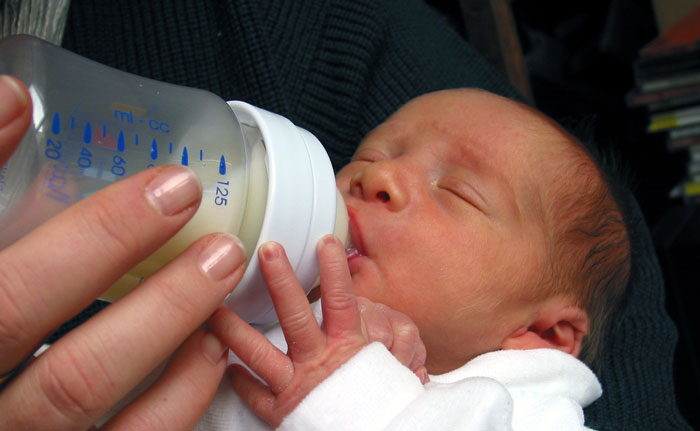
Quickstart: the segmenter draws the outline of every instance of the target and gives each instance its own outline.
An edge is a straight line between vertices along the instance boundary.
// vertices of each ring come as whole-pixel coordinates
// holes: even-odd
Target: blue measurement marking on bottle
[[[188,160],[188,153],[186,145],[183,149],[182,155],[181,164],[185,166],[188,166],[189,161]]]
[[[157,142],[155,138],[154,138],[152,142],[151,147],[150,156],[152,160],[157,160],[158,156],[158,151]]]
[[[71,121],[70,126],[71,124],[71,129],[75,129],[76,124],[75,123],[75,117],[71,116]]]
[[[225,175],[226,173],[226,164],[224,155],[222,155],[220,160],[219,167],[219,172],[221,175]]]
[[[118,137],[118,141],[117,148],[119,152],[124,152],[125,150],[125,139],[124,134],[122,130],[120,130],[119,133]]]
[[[138,146],[139,144],[139,135],[137,134],[135,134],[135,146]]]
[[[91,126],[90,122],[87,122],[84,130],[84,134],[83,139],[84,143],[88,144],[91,142],[92,134],[91,130]]]
[[[203,149],[200,149],[199,154],[199,160],[202,161],[203,159]]]
[[[169,154],[172,154],[173,150],[173,143],[171,142],[169,142]]]
[[[106,125],[103,125],[102,128],[102,136],[104,139],[107,135],[107,129]]]
[[[52,126],[52,132],[56,135],[60,134],[60,116],[58,112],[55,112],[53,117]]]

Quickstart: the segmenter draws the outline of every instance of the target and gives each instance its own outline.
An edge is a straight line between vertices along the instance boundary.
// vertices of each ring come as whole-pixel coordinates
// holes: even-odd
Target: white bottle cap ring
[[[225,300],[225,304],[245,320],[252,323],[265,324],[277,320],[259,265],[257,250],[264,242],[275,241],[282,244],[300,283],[308,291],[318,276],[318,266],[316,252],[317,243],[324,235],[333,233],[336,216],[336,187],[333,169],[325,149],[315,136],[281,116],[240,101],[229,101],[229,105],[240,122],[259,129],[266,149],[266,159],[269,183],[265,213],[260,234],[256,246],[241,282]]]

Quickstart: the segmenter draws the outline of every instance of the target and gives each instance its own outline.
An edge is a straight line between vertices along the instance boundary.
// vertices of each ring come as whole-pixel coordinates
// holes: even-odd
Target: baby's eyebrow
[[[457,146],[456,150],[455,159],[460,166],[484,174],[491,176],[495,175],[497,170],[495,165],[491,159],[490,155],[483,151],[479,151],[472,145],[462,144]]]
[[[459,145],[453,154],[453,159],[460,167],[473,173],[478,179],[477,183],[470,181],[471,187],[478,191],[480,195],[485,201],[488,196],[487,203],[491,211],[498,211],[499,207],[513,215],[519,214],[521,210],[511,174],[513,173],[512,166],[503,162],[508,158],[498,152],[504,151],[502,146],[498,146],[478,143],[474,145]]]

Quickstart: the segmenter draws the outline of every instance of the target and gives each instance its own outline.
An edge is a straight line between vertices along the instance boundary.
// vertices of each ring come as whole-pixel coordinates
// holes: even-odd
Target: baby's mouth
[[[346,255],[348,260],[351,260],[355,258],[363,256],[363,255],[358,249],[353,247],[352,244],[350,246],[346,248]]]
[[[364,254],[354,245],[352,233],[349,233],[347,241],[347,245],[345,250],[348,261],[358,257],[364,256]]]
[[[357,223],[355,214],[356,210],[350,206],[348,207],[349,219],[349,233],[348,244],[346,248],[346,254],[348,261],[364,256],[365,256],[364,250],[364,246],[361,233]]]

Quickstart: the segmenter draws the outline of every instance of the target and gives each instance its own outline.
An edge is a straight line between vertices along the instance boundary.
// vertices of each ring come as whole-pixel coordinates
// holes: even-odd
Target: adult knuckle
[[[192,292],[183,292],[179,291],[182,285],[169,282],[171,281],[153,279],[156,288],[159,292],[159,297],[165,301],[164,310],[174,319],[181,320],[190,320],[195,317],[200,306]],[[191,288],[193,286],[185,286]]]
[[[138,411],[130,411],[128,421],[128,429],[137,430],[166,430],[173,425],[168,421],[156,412],[155,409],[135,409]]]
[[[95,361],[84,358],[68,349],[62,349],[51,354],[39,361],[39,388],[47,403],[58,413],[73,423],[78,424],[93,420],[98,417],[109,405],[107,394],[104,388],[114,386],[114,382],[102,375],[95,375],[94,369],[101,369],[87,363]]]
[[[128,253],[132,253],[134,249],[140,246],[139,235],[134,231],[135,225],[134,220],[128,214],[112,203],[103,201],[97,201],[92,203],[90,210],[82,213],[83,221],[80,225],[85,226],[84,233],[92,238],[98,238],[103,248],[113,255],[120,255]]]
[[[30,324],[27,307],[20,303],[20,298],[17,298],[17,292],[21,292],[26,284],[21,274],[8,268],[4,265],[0,265],[0,303],[1,307],[0,320],[0,351],[8,352],[18,348],[25,339],[26,331]]]
[[[20,270],[21,265],[4,265],[0,265],[0,352],[11,352],[23,349],[23,344],[27,342],[31,330],[34,326],[34,308],[20,297],[28,284],[22,274],[26,272]]]
[[[184,377],[186,384],[187,390],[190,400],[190,407],[197,411],[205,411],[209,400],[212,395],[211,388],[207,381],[203,380],[199,375],[192,373],[186,373]]]

